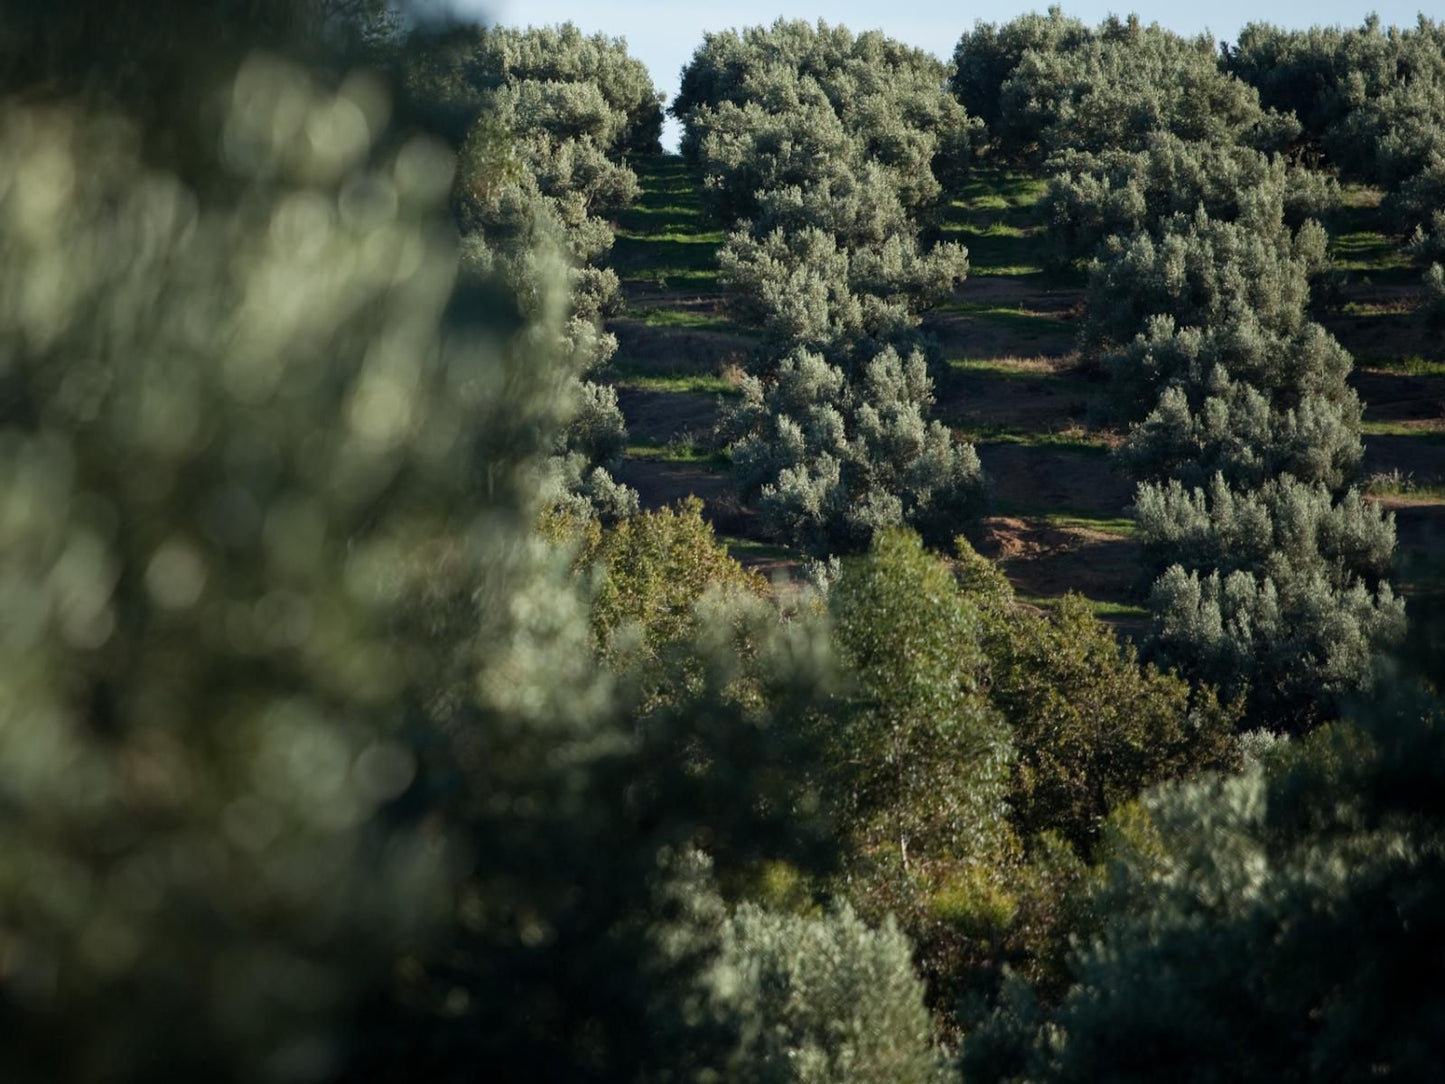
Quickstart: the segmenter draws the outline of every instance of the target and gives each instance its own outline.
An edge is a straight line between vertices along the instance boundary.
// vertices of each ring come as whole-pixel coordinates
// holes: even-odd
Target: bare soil
[[[704,446],[711,444],[720,409],[719,396],[688,392],[669,392],[627,387],[617,389],[619,405],[627,422],[630,437],[633,441],[658,444],[687,441]]]

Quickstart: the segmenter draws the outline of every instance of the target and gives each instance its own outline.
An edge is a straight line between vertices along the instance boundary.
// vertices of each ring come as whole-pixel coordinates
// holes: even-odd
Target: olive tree
[[[1026,50],[1000,91],[1002,128],[1009,133],[1027,133],[1041,159],[1070,149],[1091,153],[1139,150],[1153,133],[1165,131],[1187,141],[1221,145],[1238,144],[1271,151],[1287,145],[1299,131],[1297,120],[1260,107],[1258,91],[1218,68],[1214,43],[1207,35],[1187,39],[1153,24],[1145,27],[1133,17],[1126,23],[1108,20],[1094,36],[1067,49]]]
[[[1111,403],[1118,419],[1134,423],[1122,452],[1126,464],[1141,479],[1180,478],[1197,485],[1220,470],[1234,483],[1256,484],[1282,472],[1339,489],[1353,478],[1361,457],[1358,398],[1345,381],[1353,364],[1347,352],[1308,315],[1310,274],[1324,263],[1324,232],[1311,222],[1294,234],[1281,227],[1268,232],[1241,222],[1217,222],[1200,213],[1168,219],[1157,234],[1110,239],[1091,268],[1085,340],[1112,377]]]
[[[1189,489],[1177,482],[1141,485],[1135,498],[1141,536],[1152,564],[1165,570],[1154,585],[1150,602],[1155,614],[1154,651],[1166,663],[1181,666],[1232,695],[1248,690],[1250,719],[1262,726],[1296,730],[1328,715],[1345,697],[1371,687],[1375,652],[1399,639],[1404,629],[1404,607],[1387,582],[1395,542],[1394,517],[1352,490],[1337,500],[1323,484],[1308,485],[1285,475],[1256,489],[1234,489],[1217,475],[1206,489]]]
[[[919,219],[941,196],[940,175],[953,176],[961,165],[973,124],[944,89],[938,62],[873,32],[855,37],[845,28],[780,21],[771,27],[708,35],[688,66],[674,111],[685,123],[684,153],[699,171],[712,214],[734,229],[719,254],[722,281],[733,289],[736,316],[763,331],[761,347],[741,402],[722,426],[747,497],[756,497],[765,522],[777,536],[819,553],[865,547],[873,531],[908,522],[935,533],[945,518],[962,513],[980,488],[977,458],[924,416],[932,400],[926,344],[915,334],[916,312],[947,297],[966,272],[966,252],[958,245],[919,246]]]
[[[1330,209],[1338,200],[1338,184],[1323,174],[1290,166],[1281,155],[1267,155],[1249,146],[1186,141],[1167,131],[1151,132],[1141,150],[1067,151],[1048,161],[1051,177],[1041,210],[1056,260],[1062,262],[1094,256],[1104,239],[1112,235],[1127,237],[1144,230],[1156,234],[1177,214],[1191,214],[1202,208],[1211,220],[1236,222],[1264,232],[1277,233],[1282,224],[1292,229]]]
[[[745,495],[755,497],[765,524],[778,537],[818,554],[860,550],[877,531],[912,523],[939,539],[978,504],[983,483],[979,463],[971,445],[957,443],[944,426],[923,416],[933,394],[923,353],[886,347],[871,357],[859,351],[844,368],[800,347],[783,358],[767,383],[752,375],[744,380],[741,402],[729,412],[722,424]]]

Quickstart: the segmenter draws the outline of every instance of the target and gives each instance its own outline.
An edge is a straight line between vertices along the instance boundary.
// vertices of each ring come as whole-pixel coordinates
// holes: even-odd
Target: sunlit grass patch
[[[970,274],[982,277],[1001,275],[1022,276],[1044,274],[1046,265],[1046,248],[1035,208],[1047,188],[1046,180],[1026,174],[997,169],[976,171],[954,194],[954,199],[942,209],[937,231],[938,240],[960,242],[969,249]]]
[[[684,371],[662,371],[622,362],[613,362],[609,369],[611,382],[619,386],[637,388],[651,391],[675,393],[710,394],[728,397],[737,397],[741,391],[734,381],[721,375]]]
[[[725,450],[705,445],[692,440],[674,440],[666,442],[644,441],[628,445],[624,452],[625,458],[696,466],[704,469],[722,471],[727,469],[732,461]]]
[[[1139,605],[1084,598],[1095,617],[1102,619],[1115,618],[1148,619],[1152,613],[1145,607]],[[1052,597],[1019,595],[1017,600],[1050,612],[1062,603],[1063,596]]]
[[[712,312],[699,312],[695,310],[658,305],[654,306],[634,306],[625,313],[626,318],[639,322],[650,328],[670,328],[700,331],[710,331],[749,336],[758,334],[752,329],[746,328]]]
[[[1002,305],[994,303],[966,301],[951,301],[939,307],[938,312],[984,320],[999,324],[1024,337],[1071,335],[1073,331],[1071,324],[1059,312],[1044,312],[1027,309],[1019,305]]]
[[[1426,419],[1415,421],[1395,421],[1367,420],[1362,422],[1361,427],[1362,434],[1369,436],[1408,437],[1432,442],[1445,441],[1445,417],[1437,419]]]
[[[1367,495],[1379,497],[1393,497],[1432,502],[1445,501],[1445,481],[1438,478],[1426,480],[1417,480],[1413,473],[1397,469],[1373,475],[1367,480],[1364,491]]]
[[[1419,355],[1397,356],[1384,356],[1356,355],[1356,368],[1374,369],[1400,375],[1420,377],[1436,377],[1445,376],[1445,359],[1427,359]]]
[[[1402,281],[1418,278],[1417,271],[1381,208],[1382,193],[1378,189],[1359,185],[1348,185],[1342,193],[1342,205],[1323,217],[1330,236],[1329,250],[1336,268],[1356,278],[1367,278],[1377,281]]]
[[[1106,455],[1111,451],[1112,443],[1109,435],[1076,429],[1057,431],[1034,431],[1009,426],[984,424],[952,427],[956,435],[974,444],[1007,444],[1028,447],[1062,449],[1090,455]]]
[[[1001,357],[979,358],[965,356],[948,359],[947,365],[956,372],[991,376],[1033,384],[1095,383],[1093,379],[1076,367],[1076,359],[1072,357],[1061,359],[1053,357]]]
[[[804,560],[806,555],[800,551],[789,547],[756,540],[724,535],[718,537],[734,558],[745,558],[779,560]]]

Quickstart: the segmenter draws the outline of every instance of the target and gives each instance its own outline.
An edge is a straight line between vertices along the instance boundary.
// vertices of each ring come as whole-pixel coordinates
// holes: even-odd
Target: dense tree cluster
[[[1267,1080],[1289,1075],[1429,1077],[1440,1054],[1441,1001],[1428,976],[1445,950],[1439,919],[1442,887],[1439,777],[1444,729],[1440,702],[1398,689],[1376,705],[1292,748],[1285,745],[1239,775],[1164,789],[1112,819],[1110,830],[1114,875],[1096,896],[1096,906],[1113,917],[1073,963],[1077,981],[1056,1011],[1048,1011],[1023,984],[1015,984],[999,1009],[966,1043],[963,1061],[965,1079],[1008,1081],[1150,1080],[1183,1064],[1200,1081]]]
[[[1373,15],[1358,28],[1319,28],[1296,32],[1261,23],[1247,25],[1224,59],[1227,68],[1258,89],[1265,104],[1296,113],[1303,125],[1303,137],[1346,177],[1386,188],[1386,204],[1402,237],[1413,240],[1412,248],[1428,268],[1445,253],[1445,25],[1421,15],[1415,27],[1384,28]]]
[[[1191,216],[1175,216],[1129,238],[1112,237],[1091,269],[1084,343],[1114,378],[1110,397],[1119,420],[1133,423],[1122,457],[1141,481],[1177,478],[1197,485],[1221,471],[1231,483],[1255,485],[1282,473],[1339,490],[1354,476],[1362,455],[1359,437],[1360,403],[1346,382],[1352,363],[1348,353],[1307,313],[1311,272],[1325,266],[1325,235],[1312,221],[1294,235],[1281,228],[1269,233],[1238,223],[1218,222],[1200,211]]]
[[[1092,257],[1081,348],[1111,376],[1114,421],[1130,427],[1119,458],[1140,482],[1139,507],[1181,512],[1181,504],[1163,499],[1166,486],[1181,484],[1203,503],[1205,486],[1222,485],[1235,493],[1274,487],[1307,505],[1324,492],[1341,496],[1354,480],[1362,457],[1359,400],[1347,383],[1352,359],[1309,314],[1311,283],[1328,268],[1326,234],[1311,217],[1337,199],[1335,181],[1290,164],[1278,152],[1302,134],[1287,102],[1266,96],[1222,66],[1210,43],[1111,18],[1093,31],[1053,11],[999,27],[981,24],[958,43],[954,89],[964,100],[987,101],[978,73],[1008,69],[991,109],[995,154],[1035,156],[1053,176],[1042,211],[1058,262]],[[1162,528],[1149,546],[1162,578],[1152,594],[1158,622],[1154,647],[1161,657],[1236,693],[1254,684],[1264,689],[1250,716],[1261,724],[1288,725],[1286,718],[1368,681],[1371,649],[1399,633],[1401,607],[1381,582],[1386,568],[1354,562],[1357,552],[1312,556],[1284,582],[1280,569],[1232,564],[1228,551],[1185,556],[1170,549],[1178,533]],[[1319,654],[1340,629],[1352,629],[1351,647],[1326,660]],[[1318,665],[1335,675],[1322,684],[1307,677]],[[1280,590],[1292,600],[1276,613]]]
[[[602,330],[602,320],[621,311],[621,294],[616,274],[603,266],[614,241],[610,221],[637,198],[639,183],[624,159],[628,153],[656,149],[662,112],[645,69],[618,39],[584,35],[569,23],[560,28],[526,29],[467,27],[415,31],[399,44],[396,61],[408,116],[453,144],[459,150],[453,209],[466,240],[466,262],[484,271],[509,275],[517,297],[538,297],[529,263],[537,234],[550,231],[561,235],[576,265],[572,271],[572,308],[563,341],[581,378],[568,390],[576,408],[552,461],[554,497],[617,519],[637,509],[637,497],[609,476],[626,444],[625,424],[613,389],[584,378],[608,362],[616,350],[616,338]]]
[[[1261,107],[1259,94],[1249,85],[1220,70],[1213,41],[1206,35],[1188,39],[1153,24],[1144,27],[1134,15],[1123,21],[1113,17],[1092,29],[1052,7],[1046,17],[1031,13],[1001,26],[981,22],[961,37],[954,55],[953,91],[965,106],[987,120],[990,140],[997,152],[1008,157],[1032,156],[1041,161],[1066,150],[1095,154],[1138,151],[1157,133],[1168,133],[1188,143],[1247,146],[1266,151],[1284,147],[1300,133],[1294,117]]]
[[[1251,715],[1261,725],[1283,726],[1370,682],[1372,649],[1397,638],[1403,626],[1403,609],[1383,583],[1395,534],[1392,518],[1375,516],[1368,547],[1349,542],[1333,553],[1305,546],[1286,568],[1269,563],[1284,539],[1271,535],[1266,515],[1260,544],[1236,551],[1226,539],[1199,551],[1182,546],[1190,517],[1211,500],[1228,516],[1226,494],[1254,490],[1267,495],[1249,508],[1316,508],[1333,494],[1345,503],[1335,510],[1347,518],[1360,457],[1358,398],[1345,382],[1352,362],[1331,336],[1306,316],[1310,271],[1323,261],[1324,235],[1312,222],[1293,235],[1283,228],[1271,233],[1211,220],[1202,211],[1166,221],[1157,240],[1146,232],[1109,242],[1091,268],[1086,342],[1112,374],[1119,417],[1133,422],[1120,456],[1141,482],[1137,499],[1161,576],[1153,592],[1157,651],[1193,674],[1235,689],[1252,686]],[[1183,500],[1180,484],[1194,493]]]
[[[1397,638],[1403,630],[1404,609],[1387,584],[1395,541],[1393,519],[1353,490],[1335,500],[1325,484],[1308,485],[1287,474],[1254,488],[1233,488],[1218,473],[1206,488],[1188,489],[1177,481],[1140,487],[1137,508],[1142,538],[1158,566],[1169,566],[1153,587],[1152,603],[1158,619],[1156,647],[1162,658],[1238,694],[1247,690],[1255,719],[1280,728],[1297,728],[1314,721],[1368,680],[1376,647]]]
[[[1156,231],[1176,214],[1188,215],[1202,209],[1212,220],[1233,223],[1268,234],[1278,234],[1282,225],[1297,230],[1305,221],[1332,208],[1338,200],[1338,185],[1323,173],[1290,166],[1280,154],[1268,155],[1249,146],[1187,141],[1169,131],[1151,132],[1140,150],[1066,151],[1049,159],[1050,181],[1041,211],[1055,260],[1061,264],[1095,255],[1107,238]]]
[[[914,331],[917,311],[946,297],[967,272],[966,253],[957,244],[920,248],[919,227],[963,165],[976,124],[942,88],[945,71],[932,57],[873,32],[855,36],[843,27],[779,21],[771,27],[708,35],[686,70],[673,111],[686,125],[683,151],[701,176],[709,207],[723,224],[737,227],[719,254],[723,280],[738,294],[738,316],[764,331],[763,352],[725,428],[747,497],[755,498],[777,537],[821,553],[862,549],[876,530],[909,523],[934,533],[944,532],[977,497],[982,478],[975,453],[925,416],[932,401],[927,345]]]

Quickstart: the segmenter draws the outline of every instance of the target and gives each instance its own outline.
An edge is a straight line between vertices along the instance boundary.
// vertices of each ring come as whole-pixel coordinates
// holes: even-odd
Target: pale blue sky
[[[457,7],[508,25],[546,25],[570,20],[589,33],[599,31],[627,38],[630,53],[647,63],[656,87],[670,96],[677,90],[679,72],[700,42],[704,31],[769,23],[779,16],[842,23],[855,31],[877,29],[948,59],[962,31],[979,19],[1001,23],[1027,10],[1045,10],[1049,4],[1026,5],[1014,0],[983,0],[973,5],[920,0],[909,3],[851,0],[796,2],[789,0],[728,0],[714,4],[683,3],[674,0],[457,0]],[[1068,14],[1096,24],[1110,13],[1137,12],[1145,22],[1155,22],[1185,34],[1209,30],[1215,39],[1233,40],[1242,26],[1250,21],[1265,21],[1292,28],[1321,24],[1358,25],[1372,8],[1341,0],[1287,0],[1271,5],[1245,0],[1215,0],[1211,3],[1150,3],[1120,4],[1092,0],[1061,5]],[[1372,5],[1386,25],[1413,25],[1421,8],[1420,0],[1393,0]],[[677,133],[671,121],[663,143],[675,148]]]

